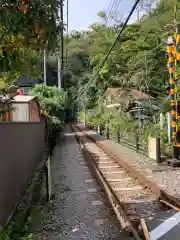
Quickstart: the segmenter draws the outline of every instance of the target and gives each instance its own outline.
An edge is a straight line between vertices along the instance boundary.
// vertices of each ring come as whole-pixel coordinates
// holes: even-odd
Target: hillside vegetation
[[[81,91],[94,75],[115,39],[120,28],[118,22],[114,21],[114,25],[109,27],[107,25],[107,17],[105,13],[101,11],[98,14],[102,24],[93,23],[90,27],[90,31],[73,31],[68,40],[69,42],[69,70],[66,74],[67,87],[71,90],[72,95],[76,98],[78,94],[78,88],[81,95],[85,96],[88,108],[91,108],[97,105],[99,99],[108,87],[121,87],[128,90],[133,86],[142,91],[150,94],[158,100],[161,107],[165,112],[167,111],[168,83],[167,55],[166,50],[166,45],[168,34],[173,34],[174,29],[172,25],[173,21],[173,5],[177,1],[173,0],[161,0],[158,5],[157,8],[147,15],[144,16],[139,23],[128,24],[126,28],[120,37],[116,45],[102,69],[93,83],[88,89],[85,94]],[[178,15],[178,20],[180,17],[180,9]]]

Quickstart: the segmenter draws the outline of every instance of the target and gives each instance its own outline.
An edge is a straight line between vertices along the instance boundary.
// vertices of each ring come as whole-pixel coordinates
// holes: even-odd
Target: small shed
[[[14,97],[15,98],[11,101],[12,107],[12,111],[8,114],[7,115],[8,118],[5,119],[5,121],[22,122],[40,122],[41,120],[40,108],[39,103],[36,97],[35,96],[19,95],[18,95]]]

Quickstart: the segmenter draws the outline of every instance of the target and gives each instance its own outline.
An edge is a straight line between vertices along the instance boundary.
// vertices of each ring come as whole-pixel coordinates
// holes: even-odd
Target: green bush
[[[106,124],[106,120],[102,118],[98,117],[97,118],[93,118],[89,119],[89,123],[93,125],[97,125],[102,126]]]
[[[87,118],[89,119],[87,119],[90,124],[95,125],[103,126],[104,125],[107,123],[107,118],[106,120],[105,116],[98,114],[95,116],[91,116]]]
[[[49,135],[50,136],[54,135],[55,134],[60,131],[61,127],[62,127],[62,123],[58,117],[54,116],[52,116],[47,122],[48,129]]]
[[[67,97],[67,93],[62,90],[60,90],[56,87],[52,86],[48,86],[41,84],[37,84],[34,88],[30,90],[30,95],[36,96],[38,98],[43,116],[45,116],[47,124],[48,134],[49,138],[55,137],[57,133],[61,128],[62,124],[64,123],[65,117],[65,108]]]

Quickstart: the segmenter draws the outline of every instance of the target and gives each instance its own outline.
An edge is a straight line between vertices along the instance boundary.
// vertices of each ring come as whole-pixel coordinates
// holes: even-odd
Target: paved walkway
[[[101,190],[92,173],[89,169],[84,159],[80,148],[69,128],[67,127],[61,140],[59,145],[55,149],[53,159],[52,173],[53,175],[53,187],[54,199],[52,204],[48,204],[42,208],[36,216],[36,221],[34,221],[32,227],[37,235],[37,239],[47,239],[79,240],[83,239],[96,240],[101,240],[119,239],[123,240],[130,239],[120,232],[120,228],[115,216],[105,199],[106,199]],[[44,238],[40,237],[44,235]]]
[[[81,125],[79,127],[83,128],[87,134],[88,134],[96,140],[101,141],[103,141],[104,146],[106,146],[111,151],[126,161],[138,170],[143,170],[142,174],[143,173],[162,188],[163,190],[167,191],[167,193],[176,197],[180,199],[180,168],[174,168],[157,164],[155,160],[150,159],[147,157],[138,153],[127,147],[121,144],[119,144],[111,140],[108,140],[98,134],[94,131],[88,129],[84,129],[85,128]]]

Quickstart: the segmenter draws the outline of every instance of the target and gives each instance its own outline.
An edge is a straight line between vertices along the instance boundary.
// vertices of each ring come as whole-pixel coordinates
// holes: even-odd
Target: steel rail
[[[78,130],[80,129],[76,126],[71,126],[73,133],[74,133],[77,140],[79,142],[84,153],[91,165],[91,166],[95,172],[98,180],[100,184],[103,188],[113,209],[121,226],[121,227],[130,229],[133,235],[136,240],[141,240],[141,239],[137,231],[130,220],[124,208],[122,207],[120,202],[116,195],[112,189],[109,185],[109,184],[104,177],[102,173],[101,173],[93,160],[93,158],[86,148],[86,147],[83,142],[80,138],[77,133],[77,128]]]
[[[103,145],[102,141],[97,141],[92,137],[85,132],[78,125],[73,125],[72,129],[76,134],[76,136],[83,146],[83,150],[86,154],[93,167],[93,169],[96,173],[100,183],[103,187],[106,193],[116,215],[119,221],[123,227],[125,226],[129,228],[136,240],[137,239],[141,239],[137,231],[134,226],[135,222],[130,219],[120,200],[113,189],[113,187],[109,185],[108,181],[101,172],[98,168],[97,164],[93,160],[93,156],[89,152],[83,142],[78,135],[77,132],[78,131],[83,133],[83,138],[88,138],[98,147],[105,153],[119,164],[123,168],[127,171],[132,178],[140,183],[144,188],[149,190],[156,196],[158,201],[163,205],[170,208],[174,209],[178,211],[180,210],[180,202],[174,197],[169,195],[158,186],[158,185],[151,181],[140,172],[130,165],[120,157],[108,149]],[[143,232],[145,238],[148,239],[148,233],[144,223],[142,227],[142,219],[140,219],[138,223],[142,228]],[[124,222],[123,220],[124,217]]]
[[[164,203],[167,202],[172,206],[172,208],[180,209],[180,202],[174,197],[170,195],[159,187],[157,184],[151,181],[146,177],[139,171],[137,170],[125,161],[124,161],[123,157],[119,156],[118,156],[109,149],[103,145],[102,141],[97,141],[86,133],[78,126],[76,125],[77,128],[85,134],[87,138],[88,138],[104,151],[107,154],[113,159],[119,163],[123,168],[125,168],[134,179],[137,179],[138,182],[146,188],[147,188],[153,192],[158,198],[159,196],[159,200],[163,200],[164,201],[160,201],[166,205],[168,205]]]

